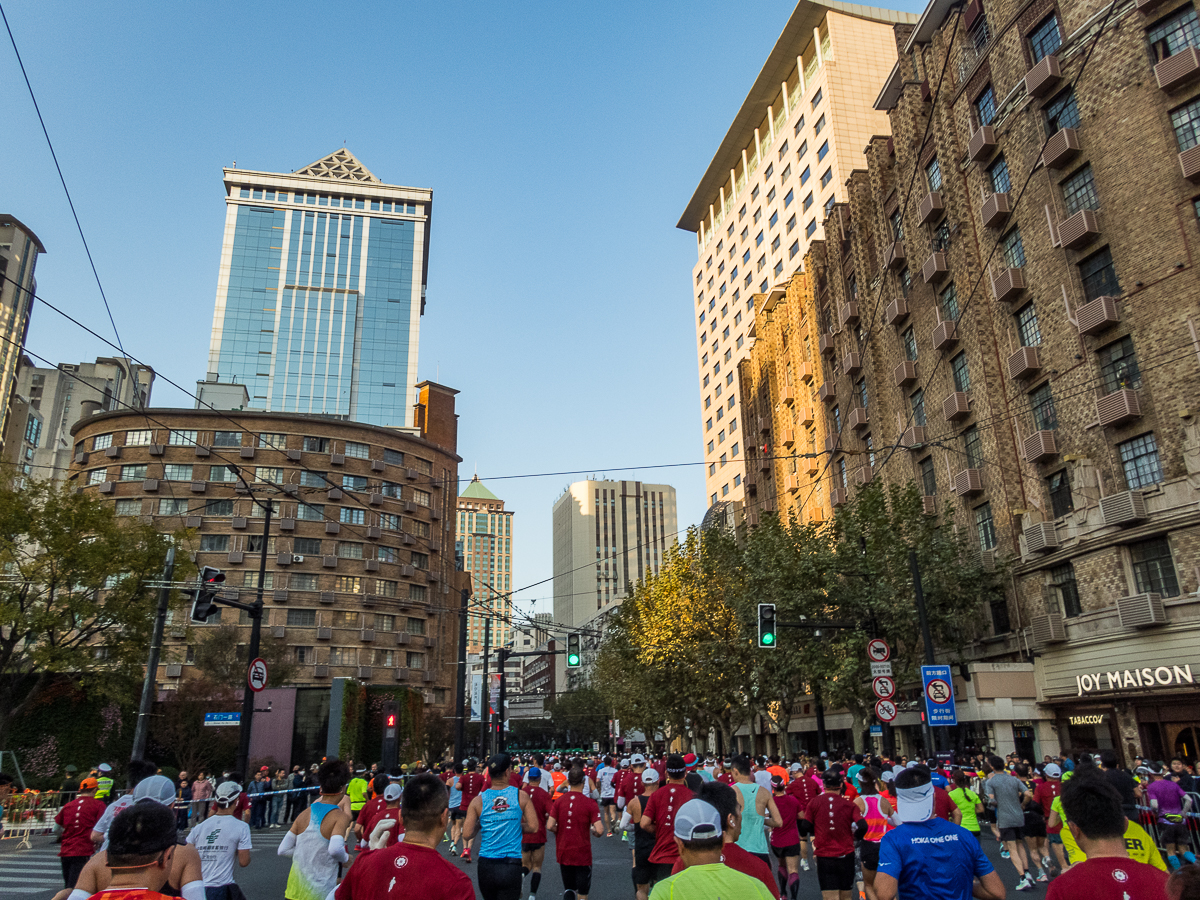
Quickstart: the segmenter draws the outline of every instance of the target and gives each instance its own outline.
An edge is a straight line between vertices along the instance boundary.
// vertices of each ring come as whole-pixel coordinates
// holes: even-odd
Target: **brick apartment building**
[[[285,641],[299,667],[293,683],[300,686],[328,685],[337,677],[406,686],[423,692],[426,702],[448,714],[454,699],[462,589],[469,585],[454,563],[454,510],[457,486],[455,390],[423,381],[413,427],[399,429],[291,413],[167,409],[102,413],[81,420],[71,431],[76,445],[68,483],[113,501],[118,515],[136,516],[162,530],[186,535],[185,546],[197,564],[223,569],[228,596],[252,603],[257,592],[264,515],[230,466],[236,466],[258,500],[273,503],[267,554],[262,641]],[[208,626],[185,627],[177,619],[167,627],[166,687],[188,678],[194,643]],[[249,641],[249,618],[232,608],[222,608],[223,621],[241,623],[244,643]]]
[[[755,299],[774,311],[743,371],[743,399],[754,398],[769,455],[810,450],[821,437],[819,466],[776,459],[763,505],[819,516],[869,479],[914,480],[923,487],[931,514],[952,499],[957,525],[971,535],[985,561],[1010,565],[1010,597],[990,610],[989,632],[964,675],[988,672],[1007,706],[1032,701],[1033,712],[1000,717],[987,727],[988,744],[1036,753],[1114,747],[1125,756],[1196,757],[1200,729],[1200,596],[1200,284],[1193,261],[1200,244],[1200,26],[1193,3],[1164,0],[1126,4],[934,0],[915,26],[895,26],[899,60],[875,104],[890,114],[891,136],[876,136],[866,148],[867,169],[851,172],[845,194],[790,287]],[[980,678],[963,679],[960,697],[979,700]]]

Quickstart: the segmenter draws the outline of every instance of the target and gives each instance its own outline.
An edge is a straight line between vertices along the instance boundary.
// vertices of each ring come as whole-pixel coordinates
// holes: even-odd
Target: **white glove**
[[[396,820],[389,818],[385,818],[380,820],[373,828],[370,834],[368,843],[371,850],[376,850],[386,847],[389,836],[388,831],[397,824]]]

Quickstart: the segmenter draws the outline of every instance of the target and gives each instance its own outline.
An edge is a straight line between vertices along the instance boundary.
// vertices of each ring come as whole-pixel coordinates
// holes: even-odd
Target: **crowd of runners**
[[[237,773],[227,773],[186,819],[179,818],[180,785],[143,761],[129,764],[131,790],[107,804],[97,777],[82,779],[77,798],[59,812],[65,889],[55,900],[154,900],[163,895],[192,900],[242,900],[234,873],[251,862],[251,824],[287,826],[276,852],[291,861],[285,900],[467,900],[476,896],[471,867],[483,900],[537,900],[550,835],[565,900],[587,900],[592,886],[593,841],[612,840],[627,844],[631,880],[621,894],[643,900],[793,900],[816,894],[802,872],[814,871],[822,900],[1002,899],[1004,882],[982,849],[987,840],[999,842],[1002,867],[1011,865],[1020,893],[1046,888],[1048,900],[1192,900],[1200,897],[1200,869],[1193,854],[1192,774],[1180,759],[1162,767],[1142,760],[1131,773],[1106,754],[1030,762],[989,756],[952,763],[843,754],[838,758],[702,758],[690,753],[592,757],[496,754],[484,763],[471,758],[452,765],[378,770],[333,759],[304,772],[302,788],[284,787],[277,772],[283,804],[270,823],[254,816],[254,792],[245,790]]]

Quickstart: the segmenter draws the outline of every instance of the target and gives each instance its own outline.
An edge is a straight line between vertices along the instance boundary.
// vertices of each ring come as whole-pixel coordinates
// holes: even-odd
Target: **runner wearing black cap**
[[[483,900],[519,900],[523,885],[522,862],[522,834],[538,832],[537,816],[529,796],[510,783],[512,760],[508,753],[498,753],[490,758],[487,769],[492,786],[474,798],[468,808],[463,835],[468,845],[478,830],[481,834],[479,855],[478,883]]]
[[[668,878],[675,862],[680,855],[672,829],[675,816],[680,807],[694,796],[685,784],[686,766],[680,754],[670,754],[666,760],[666,783],[653,793],[638,823],[643,830],[655,835],[654,847],[649,856],[649,861],[652,867],[652,883]]]

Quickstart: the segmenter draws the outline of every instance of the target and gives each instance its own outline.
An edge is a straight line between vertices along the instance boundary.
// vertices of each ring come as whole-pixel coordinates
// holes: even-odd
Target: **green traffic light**
[[[578,666],[580,663],[580,656],[576,654],[572,654],[568,656],[568,665],[573,666]]]
[[[764,633],[761,639],[763,643],[768,645],[773,644],[774,640],[774,635],[771,633]]]

